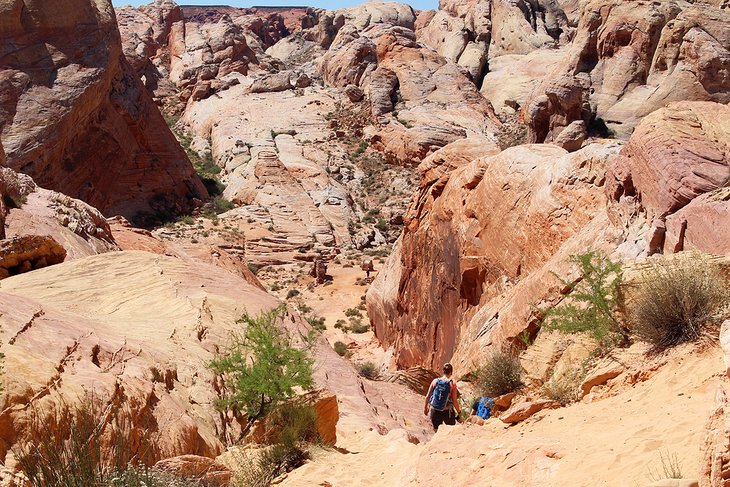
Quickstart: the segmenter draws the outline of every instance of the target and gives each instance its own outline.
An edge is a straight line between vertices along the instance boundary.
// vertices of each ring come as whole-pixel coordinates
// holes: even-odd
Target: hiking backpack
[[[481,397],[479,401],[477,412],[477,416],[485,420],[491,417],[492,413],[492,408],[494,407],[494,403],[492,399],[488,397]]]
[[[431,395],[430,405],[437,410],[445,410],[447,406],[451,389],[451,380],[445,380],[438,378]]]

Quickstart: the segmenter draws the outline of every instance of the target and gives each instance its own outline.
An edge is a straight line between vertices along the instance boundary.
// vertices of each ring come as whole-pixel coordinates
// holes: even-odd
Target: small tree
[[[628,341],[628,335],[616,317],[618,305],[618,290],[622,280],[622,265],[618,262],[614,262],[605,255],[591,251],[580,255],[571,256],[570,260],[579,266],[582,278],[576,282],[570,282],[558,277],[561,282],[570,292],[563,303],[545,311],[543,324],[549,329],[555,329],[567,333],[589,333],[603,345]]]
[[[248,420],[241,434],[242,438],[256,421],[263,417],[274,408],[295,395],[295,388],[309,389],[313,386],[312,370],[313,360],[309,358],[307,348],[300,349],[291,345],[290,337],[276,325],[284,309],[280,307],[253,317],[246,313],[238,322],[247,324],[243,335],[234,334],[228,350],[211,362],[210,367],[215,373],[222,376],[228,391],[217,403],[218,408],[225,411],[244,412],[247,416]],[[306,345],[311,344],[311,336],[305,339]]]

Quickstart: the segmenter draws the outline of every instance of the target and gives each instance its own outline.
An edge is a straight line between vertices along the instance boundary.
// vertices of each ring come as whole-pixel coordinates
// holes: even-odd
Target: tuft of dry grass
[[[491,397],[499,396],[514,391],[522,385],[522,372],[521,365],[517,356],[513,353],[502,351],[493,351],[487,354],[481,366],[477,369],[475,374],[476,378],[475,383],[483,395]]]
[[[706,258],[698,254],[683,257],[668,262],[654,263],[643,272],[641,280],[635,287],[632,298],[626,303],[626,312],[636,335],[651,344],[655,353],[683,343],[697,341],[715,334],[722,319],[727,313],[727,306],[730,299],[726,282]]]

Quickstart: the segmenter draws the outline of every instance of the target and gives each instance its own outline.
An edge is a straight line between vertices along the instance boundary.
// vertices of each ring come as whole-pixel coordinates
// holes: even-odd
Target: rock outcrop
[[[710,4],[691,4],[675,1],[657,3],[592,1],[581,4],[581,13],[574,40],[560,63],[546,75],[540,85],[536,87],[523,110],[523,115],[530,128],[532,142],[552,141],[571,122],[582,119],[600,131],[610,130],[625,139],[642,118],[670,102],[685,100],[703,100],[727,103],[730,99],[730,33],[727,28],[730,12]]]
[[[0,136],[6,157],[6,164],[17,171],[31,175],[39,185],[82,199],[108,215],[121,214],[140,222],[153,219],[162,213],[188,211],[207,194],[183,150],[177,142],[134,71],[124,57],[111,3],[107,1],[74,0],[70,2],[5,0],[0,4],[3,20],[0,24],[0,66]]]
[[[691,249],[723,255],[730,251],[730,243],[726,237],[730,214],[730,208],[728,188],[723,188],[730,173],[730,110],[728,106],[710,102],[679,102],[657,111],[646,117],[639,125],[621,155],[610,168],[606,190],[612,203],[612,220],[616,226],[632,229],[643,227],[648,253],[664,252],[668,253]],[[643,230],[632,230],[637,234]]]
[[[620,150],[618,144],[590,145],[572,155],[555,146],[523,146],[511,148],[499,154],[478,159],[437,178],[425,177],[406,217],[402,239],[368,292],[368,311],[378,336],[386,347],[393,347],[395,360],[399,367],[423,365],[435,368],[452,357],[458,347],[463,355],[454,360],[466,359],[466,349],[517,336],[535,318],[533,306],[544,298],[550,289],[559,285],[545,268],[556,270],[562,265],[557,257],[571,247],[592,240],[605,229],[605,197],[602,189],[607,162]]]

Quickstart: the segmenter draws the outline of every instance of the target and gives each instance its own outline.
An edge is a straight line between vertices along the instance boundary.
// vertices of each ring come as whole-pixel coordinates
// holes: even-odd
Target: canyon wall
[[[0,132],[8,166],[33,177],[38,184],[86,201],[108,215],[120,214],[139,222],[158,219],[162,216],[191,210],[207,194],[185,154],[123,54],[114,11],[109,1],[75,0],[71,2],[4,0],[0,4],[0,88]]]

